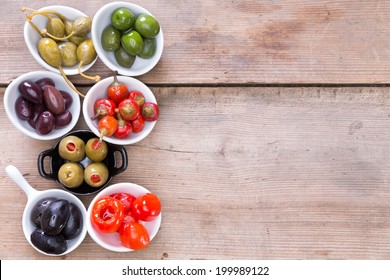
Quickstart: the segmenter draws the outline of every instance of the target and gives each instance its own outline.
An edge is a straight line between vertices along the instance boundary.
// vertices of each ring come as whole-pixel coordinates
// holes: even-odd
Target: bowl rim
[[[100,134],[98,130],[97,125],[95,126],[93,121],[90,118],[92,117],[88,115],[88,107],[91,106],[93,93],[97,91],[97,87],[98,88],[106,84],[109,85],[112,81],[113,77],[107,77],[94,85],[89,89],[83,101],[82,109],[84,120],[91,131],[98,137],[100,137]],[[149,122],[149,127],[148,131],[142,131],[138,133],[136,138],[131,138],[122,139],[118,139],[112,136],[110,137],[104,137],[103,140],[112,144],[121,145],[130,145],[139,142],[148,136],[154,128],[157,121]],[[133,77],[118,75],[117,77],[119,82],[125,83],[128,87],[128,84],[136,84],[141,87],[146,91],[147,91],[151,94],[151,98],[147,101],[157,103],[156,97],[149,87],[139,80]]]
[[[67,89],[67,92],[72,95],[73,102],[71,106],[76,106],[75,110],[76,114],[72,113],[72,121],[67,126],[59,128],[55,128],[55,130],[60,131],[62,133],[50,133],[45,135],[41,135],[36,132],[26,129],[20,122],[12,109],[8,106],[9,104],[12,92],[11,93],[11,88],[17,88],[18,83],[24,80],[31,79],[31,76],[38,76],[47,77],[53,79],[64,79],[61,75],[50,71],[44,70],[39,70],[25,73],[19,76],[12,81],[7,87],[4,93],[3,101],[5,110],[8,118],[19,131],[30,137],[34,139],[41,140],[52,140],[57,139],[70,132],[74,127],[77,123],[79,119],[81,111],[81,102],[79,96],[64,81],[64,85]]]
[[[131,68],[133,67],[127,68],[123,67],[118,64],[111,62],[106,56],[106,51],[101,47],[100,38],[100,34],[97,34],[96,28],[98,23],[95,19],[99,17],[105,10],[113,8],[113,9],[123,7],[130,9],[130,10],[135,8],[140,10],[144,13],[148,14],[156,18],[153,14],[143,7],[133,3],[128,2],[114,1],[115,2],[108,3],[99,8],[95,14],[93,18],[91,30],[91,34],[93,42],[99,42],[95,44],[95,49],[101,61],[110,69],[114,71],[118,71],[119,74],[132,77],[139,76],[145,74],[153,69],[157,65],[161,58],[163,52],[164,46],[164,39],[163,30],[160,24],[160,31],[158,35],[155,36],[156,40],[159,39],[159,43],[156,50],[152,63],[151,59],[144,59],[137,56],[135,60],[147,61],[151,62],[147,64],[147,66],[137,71]]]
[[[117,183],[107,187],[97,194],[93,199],[88,206],[86,214],[86,221],[87,231],[90,236],[97,244],[106,249],[111,251],[118,252],[130,252],[137,251],[123,246],[121,247],[116,247],[101,241],[97,235],[90,218],[92,209],[93,206],[98,199],[109,195],[117,192],[121,189],[125,188],[129,186],[136,188],[144,193],[151,193],[149,190],[142,186],[134,183],[128,182],[120,182],[122,183]],[[142,224],[153,223],[153,229],[151,233],[149,233],[150,241],[151,242],[157,234],[160,228],[161,224],[162,216],[162,212],[151,222],[147,222],[140,221],[138,222]]]
[[[31,41],[27,40],[29,36],[30,32],[34,31],[29,23],[26,21],[23,28],[23,35],[25,43],[30,53],[37,62],[43,67],[47,70],[58,74],[62,74],[58,69],[50,65],[43,60],[39,54],[37,47],[34,47]],[[62,5],[50,5],[37,9],[38,11],[45,10],[51,10],[59,12],[66,10],[77,14],[81,16],[85,16],[89,17],[88,15],[81,11],[77,9],[70,6]],[[71,67],[61,67],[66,75],[71,76],[77,75],[79,74],[77,69],[78,65]],[[89,69],[94,65],[98,58],[98,53],[96,57],[90,64],[82,65],[81,70],[83,73]],[[90,31],[87,37],[91,38],[92,32]]]

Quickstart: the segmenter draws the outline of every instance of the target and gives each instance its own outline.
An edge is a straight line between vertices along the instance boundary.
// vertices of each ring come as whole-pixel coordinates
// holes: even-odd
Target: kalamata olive
[[[43,103],[43,94],[41,88],[35,83],[29,80],[25,80],[19,84],[18,88],[21,95],[28,100],[34,103]]]
[[[32,107],[31,103],[27,100],[21,96],[19,97],[18,97],[15,103],[15,112],[19,119],[24,120],[29,120],[32,114],[33,114]]]
[[[67,249],[67,243],[63,235],[57,235],[53,236],[45,234],[42,229],[38,228],[36,228],[32,233],[30,237],[31,239],[32,244],[40,250],[46,253],[51,254],[60,254],[64,253]]]
[[[65,110],[65,111],[59,114],[55,115],[55,127],[63,127],[67,125],[71,122],[72,118],[72,114],[67,110]]]
[[[47,208],[43,212],[41,218],[41,227],[44,233],[48,235],[55,235],[59,234],[66,224],[69,217],[69,201],[62,199],[57,199],[49,204]]]
[[[38,227],[42,226],[41,225],[41,219],[43,211],[47,208],[50,203],[56,200],[56,198],[50,197],[40,200],[37,204],[36,204],[32,210],[31,215],[31,219],[32,223]]]
[[[43,112],[47,110],[45,105],[44,104],[40,104],[36,103],[37,104],[32,104],[32,114],[28,122],[32,128],[36,129],[36,122],[38,118],[39,115]]]
[[[48,85],[44,88],[43,95],[44,103],[49,111],[53,113],[54,114],[58,114],[62,113],[65,109],[65,105],[64,100],[61,94],[55,87]]]
[[[73,102],[73,100],[71,96],[68,92],[61,90],[59,91],[63,98],[65,103],[65,109],[69,109]]]
[[[61,233],[67,240],[72,239],[76,237],[81,233],[83,225],[83,222],[81,210],[74,204],[73,203],[69,203],[69,217],[67,222],[66,225],[61,232]]]
[[[38,134],[44,135],[48,134],[54,129],[55,123],[55,119],[54,115],[50,112],[48,111],[44,111],[37,118],[35,127]]]
[[[45,86],[47,85],[51,85],[51,86],[55,87],[55,82],[50,78],[43,78],[41,79],[40,79],[34,82],[41,88],[42,92],[43,91]]]

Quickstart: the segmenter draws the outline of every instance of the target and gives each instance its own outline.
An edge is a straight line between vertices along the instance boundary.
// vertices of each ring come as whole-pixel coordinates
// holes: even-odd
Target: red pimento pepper
[[[145,121],[154,121],[158,119],[159,115],[159,108],[157,104],[152,102],[147,102],[142,106],[141,111],[141,113]]]
[[[116,106],[115,102],[107,98],[101,98],[97,100],[96,100],[94,104],[94,111],[95,115],[91,118],[93,119],[91,120],[100,119],[106,116],[112,116],[115,114],[115,110]]]
[[[113,233],[117,231],[120,227],[123,221],[125,215],[124,210],[123,204],[118,200],[112,197],[102,197],[96,201],[92,208],[91,215],[92,224],[98,231],[106,233]]]
[[[134,99],[137,103],[139,106],[140,108],[145,102],[145,98],[143,94],[144,93],[140,93],[142,92],[135,90],[133,90],[129,92],[129,96],[128,98]]]
[[[117,114],[118,122],[118,126],[114,134],[115,137],[121,139],[127,138],[131,133],[132,131],[132,126],[130,123],[130,122],[125,121],[121,116],[117,107],[115,110],[115,111]]]
[[[98,128],[100,133],[100,137],[99,142],[102,142],[104,136],[108,136],[108,137],[112,136],[115,132],[118,126],[118,121],[112,116],[106,116],[100,120],[98,124]]]
[[[127,98],[128,98],[129,94],[127,86],[124,84],[119,82],[117,78],[117,71],[115,71],[114,74],[114,82],[108,87],[107,92],[107,96],[117,104],[118,104],[123,100]]]
[[[118,106],[119,111],[121,115],[124,120],[129,121],[136,119],[140,113],[140,108],[137,102],[133,99],[128,98],[121,101]]]

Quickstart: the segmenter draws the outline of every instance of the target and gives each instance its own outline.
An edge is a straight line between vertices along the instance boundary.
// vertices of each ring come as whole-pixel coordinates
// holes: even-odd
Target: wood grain
[[[390,133],[390,101],[387,87],[341,88],[295,87],[152,87],[161,108],[161,117],[151,134],[140,143],[126,147],[130,159],[128,170],[115,178],[112,183],[132,182],[145,186],[160,196],[163,204],[162,228],[147,250],[123,254],[113,253],[101,248],[88,236],[79,248],[63,259],[390,259],[390,253],[390,174]],[[18,167],[32,186],[40,191],[58,186],[38,176],[35,162],[40,152],[53,146],[56,141],[43,142],[31,139],[19,132],[6,120],[2,102],[0,112],[3,116],[1,123],[0,194],[1,198],[0,211],[2,226],[0,233],[0,259],[46,259],[28,245],[21,230],[21,219],[26,199],[25,195],[4,173],[5,165],[12,164]],[[93,197],[82,197],[87,207]],[[86,128],[81,118],[76,128]],[[4,88],[0,88],[0,96],[3,97]]]
[[[248,0],[216,1],[211,0],[189,1],[138,1],[133,2],[146,8],[160,21],[165,37],[164,51],[160,63],[150,72],[139,78],[148,84],[161,85],[246,84],[388,84],[390,80],[390,26],[387,21],[390,10],[390,2],[385,0],[363,1],[326,1],[264,0],[254,1]],[[10,0],[0,11],[2,26],[0,33],[0,62],[7,67],[0,67],[0,83],[6,84],[19,75],[29,71],[42,69],[31,57],[23,40],[22,31],[25,17],[20,11],[20,1]],[[88,1],[88,6],[83,1],[69,0],[65,4],[81,10],[92,18],[100,7],[111,1],[105,0]],[[87,73],[92,74],[99,74],[103,77],[110,75],[109,69],[99,60]],[[23,5],[38,8],[59,3],[55,0],[46,0],[40,4],[35,1],[23,1]],[[86,84],[85,80],[78,76],[71,79],[77,84]]]

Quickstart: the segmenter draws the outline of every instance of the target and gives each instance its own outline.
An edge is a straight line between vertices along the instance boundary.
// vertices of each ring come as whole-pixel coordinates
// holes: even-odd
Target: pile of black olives
[[[61,128],[66,126],[72,121],[72,115],[68,109],[69,109],[73,102],[71,95],[68,92],[56,89],[54,81],[49,78],[43,78],[35,81],[27,80],[22,81],[18,86],[18,89],[20,94],[15,103],[15,112],[19,119],[27,121],[31,127],[35,129],[38,134],[42,135],[46,135],[53,131],[56,128]]]
[[[102,161],[106,158],[108,151],[108,147],[105,141],[100,142],[98,138],[90,138],[86,144],[83,140],[76,136],[67,136],[62,139],[59,144],[58,151],[61,158],[67,161],[60,168],[58,172],[58,179],[60,183],[69,188],[76,188],[80,186],[85,182],[92,187],[101,187],[107,182],[109,174],[108,168],[106,166]]]
[[[137,56],[146,59],[152,58],[155,53],[157,44],[155,37],[160,33],[160,26],[157,20],[152,16],[148,14],[141,14],[136,17],[131,10],[122,7],[115,10],[111,16],[111,24],[106,27],[102,32],[101,41],[103,49],[107,51],[114,51],[116,61],[121,67],[130,68],[133,64]]]
[[[33,245],[42,251],[49,254],[62,254],[67,250],[68,246],[67,241],[76,238],[81,232],[83,228],[83,217],[80,209],[74,204],[64,199],[60,199],[49,197],[38,202],[34,207],[31,213],[31,221],[37,228],[32,233],[30,237]]]

